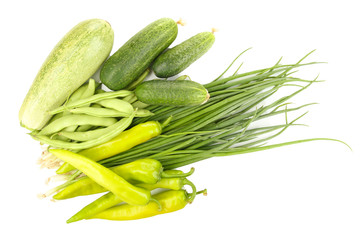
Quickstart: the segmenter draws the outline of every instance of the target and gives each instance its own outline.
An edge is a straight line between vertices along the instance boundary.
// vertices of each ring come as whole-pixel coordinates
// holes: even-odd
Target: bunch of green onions
[[[215,80],[205,85],[211,96],[207,103],[199,106],[178,108],[161,106],[151,106],[147,108],[155,114],[151,117],[139,119],[133,122],[134,125],[151,120],[163,122],[163,134],[127,151],[99,162],[105,166],[110,167],[119,165],[143,158],[152,158],[160,161],[165,169],[171,169],[180,167],[213,157],[234,155],[259,151],[299,143],[317,140],[327,140],[340,141],[335,139],[325,138],[314,138],[281,143],[280,144],[266,145],[268,141],[285,131],[288,127],[300,124],[295,124],[305,113],[288,123],[287,113],[311,105],[312,103],[293,108],[287,108],[288,100],[308,87],[318,80],[306,80],[290,76],[300,67],[314,64],[318,62],[301,63],[311,52],[299,60],[296,64],[284,65],[280,64],[281,59],[272,67],[257,70],[244,73],[237,73],[241,65],[231,77],[222,77],[240,56],[242,52],[222,74]],[[286,120],[283,124],[258,127],[251,127],[252,123],[262,119],[271,117],[280,114],[286,114]],[[297,90],[266,105],[261,104],[268,100],[280,89],[287,86],[295,86]]]

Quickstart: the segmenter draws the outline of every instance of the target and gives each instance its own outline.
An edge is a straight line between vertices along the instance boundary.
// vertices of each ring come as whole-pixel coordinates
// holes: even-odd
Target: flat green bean
[[[76,90],[73,92],[71,96],[70,96],[66,102],[68,103],[69,102],[73,102],[82,98],[82,97],[85,92],[89,87],[89,83],[87,84],[85,84],[81,86]]]
[[[86,98],[92,96],[95,92],[96,87],[96,83],[94,79],[90,79],[88,82],[88,84],[83,86],[79,88],[79,91],[76,90],[71,96],[68,101],[68,103],[71,103],[76,101],[80,99]],[[79,125],[74,125],[66,127],[65,131],[72,132],[76,130],[78,126]],[[64,111],[66,112],[62,112],[63,116],[64,116],[70,113],[68,112]],[[60,138],[60,140],[66,140],[61,138]]]
[[[146,109],[137,109],[135,112],[135,117],[148,117],[154,115],[152,112]]]
[[[55,133],[69,126],[76,125],[83,125],[104,126],[109,126],[113,124],[118,121],[114,118],[105,118],[90,116],[82,114],[71,114],[62,117],[56,120],[45,127],[37,134],[42,135],[47,135]]]
[[[76,132],[84,132],[89,130],[94,126],[90,125],[80,125],[76,130]]]
[[[132,106],[135,108],[141,109],[145,108],[149,106],[149,104],[146,104],[140,101],[135,101],[137,102],[132,103]]]
[[[99,138],[100,137],[106,134],[111,131],[115,131],[118,125],[118,122],[115,123],[105,128],[101,128],[93,130],[91,130],[83,132],[74,132],[62,131],[58,133],[61,136],[77,141],[86,141]]]
[[[136,95],[134,94],[129,94],[131,95],[124,97],[126,98],[121,99],[129,103],[132,103],[136,101],[137,99]]]
[[[90,116],[103,117],[127,117],[131,115],[133,113],[131,112],[129,113],[117,111],[117,110],[105,108],[87,107],[82,107],[78,108],[72,109],[69,111],[75,114],[85,114]]]
[[[130,117],[124,118],[117,122],[117,127],[115,127],[114,131],[111,131],[107,133],[96,139],[91,140],[78,143],[74,142],[66,142],[58,140],[53,140],[46,136],[42,135],[35,135],[31,136],[36,140],[39,141],[44,144],[48,144],[50,146],[58,148],[73,150],[80,150],[90,148],[98,145],[108,141],[112,139],[118,135],[128,127],[129,127],[134,117],[134,113]]]
[[[49,114],[54,114],[65,111],[66,110],[78,107],[82,107],[92,103],[98,102],[102,100],[119,97],[125,97],[131,94],[133,92],[126,90],[118,90],[120,91],[108,92],[107,92],[96,94],[87,98],[81,99],[72,103],[66,104],[63,105],[49,112]]]
[[[107,108],[113,109],[119,111],[119,112],[123,112],[127,114],[132,114],[130,113],[134,112],[134,109],[130,103],[126,101],[114,98],[110,99],[107,99],[96,102],[103,106]]]
[[[96,83],[94,79],[90,79],[88,82],[87,88],[84,91],[82,95],[79,99],[82,99],[87,98],[95,94],[96,86],[97,88]]]

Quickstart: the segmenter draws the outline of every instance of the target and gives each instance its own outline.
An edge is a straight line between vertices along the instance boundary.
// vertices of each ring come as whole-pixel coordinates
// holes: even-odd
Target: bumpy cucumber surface
[[[80,23],[73,28],[58,42],[43,64],[32,84],[24,100],[19,113],[20,124],[29,129],[41,129],[48,121],[52,117],[48,112],[60,106],[72,93],[92,76],[109,55],[112,48],[114,35],[111,27],[109,23],[100,19],[90,19]]]
[[[215,40],[214,34],[211,32],[202,32],[188,39],[176,46],[166,51],[159,56],[155,61],[152,68],[156,76],[164,78],[169,77],[176,75],[184,70],[194,62],[206,53],[212,46]]]
[[[164,18],[157,20],[147,26],[132,37],[107,60],[101,70],[100,77],[102,83],[112,90],[119,90],[124,88],[139,77],[144,72],[160,53],[164,51],[176,38],[178,31],[177,23],[173,19],[167,18]]]
[[[135,93],[139,101],[147,104],[154,105],[177,106],[188,106],[199,105],[205,103],[209,99],[209,95],[207,90],[200,84],[189,80],[152,80],[141,83],[135,90]]]

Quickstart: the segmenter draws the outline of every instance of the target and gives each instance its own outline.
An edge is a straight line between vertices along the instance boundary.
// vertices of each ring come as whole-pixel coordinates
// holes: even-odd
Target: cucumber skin
[[[199,105],[205,103],[209,98],[209,94],[207,90],[200,84],[189,80],[152,80],[141,83],[135,90],[135,95],[137,96],[138,100],[144,103],[152,105],[177,106],[190,106]]]
[[[144,28],[137,33],[131,38],[110,57],[105,63],[101,70],[100,75],[101,82],[111,90],[119,90],[125,88],[141,75],[146,70],[159,54],[165,50],[176,38],[178,31],[177,23],[173,19],[167,18],[162,18],[155,21]]]
[[[211,32],[202,32],[188,39],[176,46],[168,50],[160,55],[155,61],[152,68],[156,76],[161,78],[165,78],[169,77],[174,76],[183,71],[207,52],[212,46],[215,41],[215,35]]]
[[[112,50],[114,35],[113,31],[109,23],[100,19],[90,19],[79,23],[68,32],[58,43],[53,49],[41,67],[28,92],[19,111],[19,118],[21,126],[31,130],[39,130],[47,123],[51,116],[48,112],[64,103],[68,96],[72,93],[92,76],[106,59]]]

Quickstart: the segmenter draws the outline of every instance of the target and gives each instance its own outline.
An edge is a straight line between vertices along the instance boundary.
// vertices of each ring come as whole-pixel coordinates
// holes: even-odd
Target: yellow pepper
[[[186,205],[192,201],[196,194],[201,193],[206,194],[206,190],[196,193],[189,194],[184,190],[169,190],[157,194],[152,197],[161,205],[161,210],[159,205],[155,202],[150,201],[147,205],[141,206],[132,205],[126,204],[119,205],[109,208],[104,211],[97,214],[91,217],[93,219],[122,220],[133,220],[145,218],[167,213],[173,212],[184,208]]]
[[[157,136],[161,134],[162,129],[160,123],[156,121],[149,121],[144,123],[139,124],[133,127],[128,130],[124,131],[116,137],[105,143],[83,150],[78,153],[79,154],[95,161],[97,161],[113,156],[117,154],[128,150],[135,146],[145,142],[152,138]],[[65,173],[75,169],[73,166],[68,163],[64,163],[56,172],[59,174]]]

